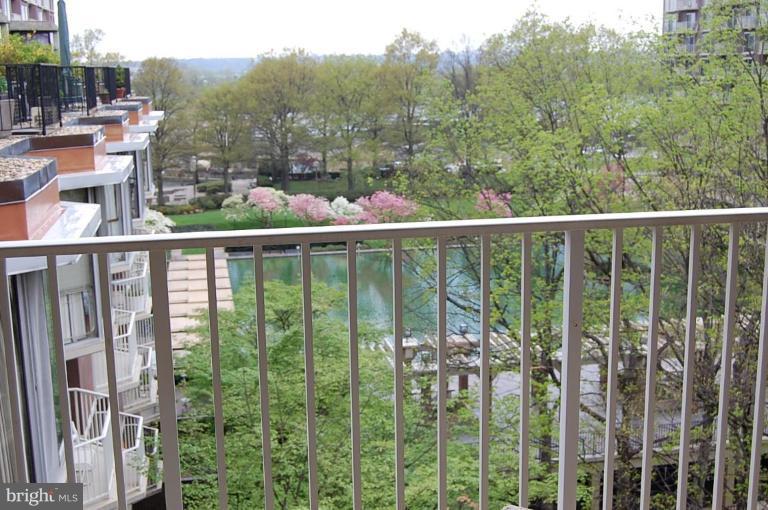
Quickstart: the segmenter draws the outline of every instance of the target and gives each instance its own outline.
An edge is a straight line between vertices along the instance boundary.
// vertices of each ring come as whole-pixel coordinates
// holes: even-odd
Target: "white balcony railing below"
[[[130,268],[126,271],[113,275],[111,286],[112,306],[115,308],[132,312],[140,313],[147,312],[149,291],[148,263],[145,253],[138,253],[134,258]]]
[[[112,439],[110,422],[109,401],[108,395],[78,388],[74,388],[69,390],[72,419],[71,425],[76,481],[83,484],[83,497],[85,506],[109,498],[114,465],[112,451]]]

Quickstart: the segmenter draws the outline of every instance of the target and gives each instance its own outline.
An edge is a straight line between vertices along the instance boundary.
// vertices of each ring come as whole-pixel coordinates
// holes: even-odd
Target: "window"
[[[82,203],[90,203],[88,189],[75,189],[73,190],[68,190],[60,191],[60,199],[63,201],[68,201]]]

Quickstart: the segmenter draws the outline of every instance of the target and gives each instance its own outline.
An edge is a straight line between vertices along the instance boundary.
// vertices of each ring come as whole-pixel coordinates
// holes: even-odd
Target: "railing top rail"
[[[84,448],[89,445],[93,445],[100,446],[101,442],[105,440],[110,432],[110,418],[108,412],[104,419],[104,423],[100,434],[89,439],[76,442],[73,446],[74,449],[79,449]]]
[[[98,398],[108,399],[109,396],[106,394],[78,387],[79,388],[69,388],[69,393],[81,393],[91,395]]]
[[[689,225],[723,224],[768,221],[768,207],[748,208],[596,214],[443,221],[356,225],[179,233],[54,240],[0,241],[0,258],[46,256],[52,253],[64,255],[189,248],[264,245],[296,245],[304,243],[313,243],[402,238],[450,237],[539,232]]]
[[[134,427],[133,433],[128,434],[126,437],[132,439],[132,445],[123,449],[123,455],[130,452],[137,451],[141,443],[144,431],[144,419],[140,416],[127,413],[120,413],[121,423],[122,427]]]

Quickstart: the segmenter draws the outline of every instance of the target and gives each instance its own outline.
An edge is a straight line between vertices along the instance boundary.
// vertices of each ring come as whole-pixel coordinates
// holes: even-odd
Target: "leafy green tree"
[[[280,56],[264,56],[242,80],[242,91],[247,100],[245,108],[248,113],[253,129],[259,138],[265,142],[270,156],[277,164],[278,175],[274,175],[275,181],[279,180],[284,191],[288,191],[291,166],[291,159],[301,141],[306,139],[310,102],[314,90],[316,67],[315,61],[302,51],[296,51]]]
[[[363,57],[342,57],[328,57],[318,66],[318,79],[317,88],[321,107],[330,113],[332,123],[337,131],[347,171],[347,185],[349,192],[355,189],[354,163],[363,131],[367,128],[365,112],[371,101],[371,94],[375,93],[375,86],[377,66],[371,59]]]
[[[187,108],[190,103],[191,91],[187,84],[182,70],[175,60],[166,58],[149,58],[143,62],[132,83],[136,93],[150,96],[156,109],[164,111],[164,116],[153,136],[152,151],[154,174],[157,191],[157,205],[163,205],[165,201],[164,192],[164,171],[174,166],[180,157],[189,150],[188,137],[188,123]]]
[[[390,96],[395,107],[397,122],[398,142],[403,144],[409,163],[415,155],[417,145],[423,141],[425,118],[423,109],[425,96],[433,81],[438,61],[438,48],[435,42],[426,39],[419,34],[404,29],[392,43],[387,46],[383,68],[386,87],[386,93]]]
[[[44,44],[34,40],[27,40],[21,36],[16,34],[11,34],[9,37],[3,37],[0,41],[0,61],[11,64],[27,64],[50,63],[59,63],[59,58],[58,53],[54,51],[50,45]]]
[[[202,92],[196,102],[195,114],[199,117],[200,123],[197,129],[197,133],[201,146],[201,151],[210,153],[215,164],[222,169],[225,191],[230,191],[230,169],[233,164],[244,160],[247,156],[251,143],[251,131],[245,108],[246,103],[243,86],[238,83],[227,83],[206,89]]]
[[[102,29],[87,29],[81,34],[74,34],[71,38],[70,44],[72,57],[73,61],[84,65],[103,66],[113,66],[126,63],[126,58],[118,52],[112,52],[102,53],[97,50],[99,46],[106,34]]]

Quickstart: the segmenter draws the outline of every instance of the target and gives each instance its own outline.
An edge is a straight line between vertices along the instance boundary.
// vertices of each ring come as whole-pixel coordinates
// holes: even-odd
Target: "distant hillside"
[[[190,59],[177,59],[180,64],[190,69],[191,71],[203,74],[219,75],[228,75],[239,76],[243,74],[255,63],[256,59],[246,58],[192,58]]]

